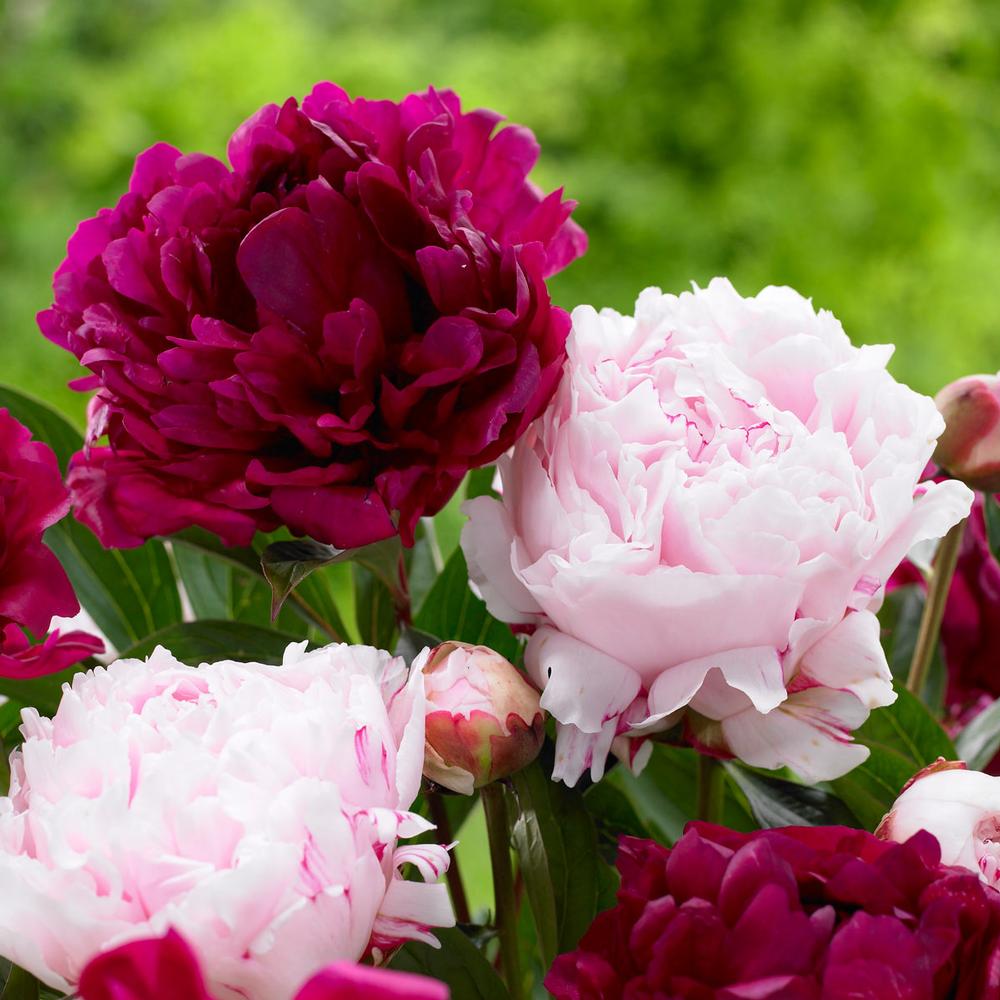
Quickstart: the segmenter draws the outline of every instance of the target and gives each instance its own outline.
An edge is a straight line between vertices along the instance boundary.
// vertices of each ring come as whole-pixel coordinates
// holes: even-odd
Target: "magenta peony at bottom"
[[[621,840],[618,867],[622,877],[617,906],[599,915],[575,952],[558,957],[545,983],[557,1000],[615,1000],[666,997],[676,1000],[992,1000],[1000,996],[1000,895],[967,871],[941,865],[939,845],[929,833],[919,833],[903,844],[888,844],[863,831],[839,827],[788,828],[744,833],[695,822],[672,849],[632,837]]]
[[[196,957],[182,937],[172,930],[162,937],[135,941],[97,956],[85,968],[80,980],[79,995],[82,1000],[215,1000],[207,989]],[[370,1000],[448,1000],[449,992],[444,984],[425,977],[367,967],[345,962],[336,962],[317,973],[295,994],[294,1000],[354,1000],[362,996]]]

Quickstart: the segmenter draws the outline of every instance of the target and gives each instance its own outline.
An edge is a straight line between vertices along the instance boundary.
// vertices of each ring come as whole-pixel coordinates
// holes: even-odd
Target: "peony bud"
[[[427,705],[424,774],[430,780],[457,793],[470,794],[477,788],[514,773],[531,763],[539,753],[544,737],[544,713],[540,706],[540,695],[523,674],[501,655],[486,647],[457,642],[446,642],[431,651],[424,670]]]
[[[933,458],[936,463],[969,486],[986,493],[1000,492],[1000,374],[967,376],[949,384],[936,395],[935,401],[946,422],[946,428],[939,440]]]
[[[964,867],[978,874],[983,882],[1000,889],[1000,778],[967,769],[963,762],[940,759],[923,769],[909,781],[877,829],[876,834],[883,839],[903,843],[920,830],[926,830],[939,840],[942,864]]]

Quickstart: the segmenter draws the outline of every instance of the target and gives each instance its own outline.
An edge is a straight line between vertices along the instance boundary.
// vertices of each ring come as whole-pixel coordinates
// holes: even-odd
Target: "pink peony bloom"
[[[68,513],[69,501],[54,453],[47,445],[32,440],[30,432],[4,409],[0,409],[0,627],[12,624],[23,626],[37,635],[43,633],[53,615],[74,615],[80,608],[65,572],[53,553],[43,544],[42,533]]]
[[[967,769],[965,763],[940,760],[921,771],[909,781],[875,832],[884,839],[902,842],[921,829],[930,833],[939,841],[943,863],[961,866],[979,874],[982,880],[995,888],[1000,888],[1000,778]]]
[[[566,374],[549,410],[500,464],[503,501],[482,497],[469,501],[463,543],[472,576],[494,616],[535,628],[525,653],[528,671],[543,689],[542,706],[559,722],[555,776],[573,784],[587,767],[596,781],[612,748],[641,766],[644,754],[627,741],[684,721],[691,741],[715,753],[734,755],[757,767],[791,766],[808,781],[838,777],[865,759],[868,751],[849,736],[873,709],[895,700],[875,615],[885,582],[914,542],[940,536],[968,512],[973,494],[960,483],[917,484],[944,423],[931,400],[895,382],[885,369],[891,347],[852,347],[838,321],[788,288],[767,288],[754,298],[742,299],[725,279],[716,279],[706,288],[674,297],[649,288],[638,299],[635,319],[583,306],[574,312]]]
[[[560,375],[570,318],[551,304],[544,280],[584,252],[586,241],[560,191],[544,196],[527,178],[540,152],[533,135],[519,126],[494,130],[501,118],[491,111],[462,112],[456,94],[431,90],[397,102],[353,99],[332,83],[321,83],[301,102],[265,106],[236,131],[228,146],[231,165],[158,144],[138,157],[128,191],[116,206],[81,224],[54,279],[55,305],[38,317],[44,335],[74,353],[93,374],[77,387],[98,390],[91,410],[90,437],[109,441],[76,456],[70,478],[76,514],[109,546],[132,546],[151,536],[199,524],[231,544],[246,544],[255,530],[280,526],[341,547],[361,546],[397,532],[409,543],[418,517],[441,509],[469,468],[490,462],[507,449],[548,402]]]
[[[948,385],[937,394],[935,401],[946,421],[946,430],[941,436],[933,459],[951,475],[961,480],[974,489],[989,493],[1000,492],[1000,372],[996,375],[975,375],[962,378]]]
[[[304,643],[289,646],[282,667],[226,662],[187,668],[159,647],[146,662],[123,661],[76,676],[51,721],[26,708],[23,717],[24,744],[11,758],[11,795],[0,800],[0,953],[59,990],[74,987],[88,961],[100,952],[175,929],[195,948],[209,992],[219,1000],[268,1000],[290,996],[307,978],[333,961],[383,957],[405,940],[436,941],[428,928],[454,923],[446,888],[435,882],[448,865],[447,850],[437,845],[398,843],[433,828],[409,808],[419,791],[424,741],[424,694],[419,669],[408,673],[402,660],[368,647],[336,645],[307,653]],[[399,868],[409,862],[429,884],[402,879]]]
[[[427,706],[424,775],[436,783],[461,794],[472,794],[474,789],[510,775],[524,768],[536,758],[544,741],[544,713],[540,707],[538,692],[519,670],[503,657],[489,648],[457,642],[447,642],[436,648],[429,656],[424,671]]]
[[[81,1000],[215,1000],[207,991],[196,956],[180,935],[171,929],[164,937],[131,942],[99,955],[86,966],[80,978],[79,993]],[[444,984],[425,977],[362,966],[339,961],[325,968],[310,979],[294,996],[294,1000],[357,1000],[360,996],[372,1000],[448,1000],[449,992]],[[270,1000],[285,1000],[284,996]]]
[[[1000,895],[960,869],[942,867],[934,838],[920,833],[903,845],[883,843],[867,832],[837,827],[785,828],[744,834],[706,824],[692,824],[673,849],[625,837],[621,842],[618,864],[622,877],[617,906],[599,915],[575,952],[558,957],[544,983],[557,1000],[618,1000],[652,997],[704,1000],[994,1000],[1000,997]]]

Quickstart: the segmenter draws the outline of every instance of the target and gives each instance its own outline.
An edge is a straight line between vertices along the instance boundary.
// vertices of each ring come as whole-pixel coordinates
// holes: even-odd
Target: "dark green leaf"
[[[61,470],[64,476],[71,456],[83,446],[83,435],[59,413],[41,401],[9,386],[0,386],[0,408],[7,408],[13,416],[31,430],[34,438],[48,444],[56,454]]]
[[[920,584],[910,584],[893,590],[887,596],[879,613],[883,644],[893,677],[905,683],[913,657],[926,597],[924,589]],[[947,673],[941,648],[939,643],[935,649],[920,698],[935,714],[939,714],[943,706],[947,682]]]
[[[344,550],[309,539],[295,539],[270,543],[261,554],[262,571],[272,589],[271,619],[275,620],[286,598],[303,580],[317,569],[335,562],[344,555]]]
[[[406,627],[401,632],[394,651],[394,655],[403,657],[407,664],[412,663],[413,659],[425,648],[434,648],[442,642],[439,638],[411,627]]]
[[[11,970],[3,990],[0,994],[0,1000],[38,1000],[40,984],[34,976],[17,966],[12,966]]]
[[[625,793],[610,781],[602,780],[589,787],[584,794],[584,803],[594,822],[603,856],[612,862],[616,855],[619,837],[624,835],[648,839],[653,837],[653,833],[637,812],[633,804]]]
[[[121,658],[146,658],[159,644],[169,649],[177,659],[193,665],[221,660],[249,661],[276,664],[281,662],[285,650],[289,643],[299,641],[297,637],[266,628],[236,622],[204,620],[171,626],[153,634],[121,653]]]
[[[994,495],[983,495],[983,508],[987,537],[990,549],[996,559],[1000,560],[1000,503]]]
[[[117,650],[130,646],[149,633],[182,620],[182,609],[175,575],[168,555],[161,542],[152,540],[135,549],[105,549],[89,529],[68,516],[48,530],[44,538],[64,567],[80,602]]]
[[[955,743],[958,759],[964,760],[970,769],[982,770],[1000,750],[1000,698],[973,719],[959,734]]]
[[[436,930],[441,947],[434,948],[424,943],[412,942],[400,949],[390,963],[391,968],[435,978],[447,984],[451,991],[452,1000],[509,1000],[509,995],[502,981],[488,961],[462,931],[456,928]]]
[[[487,495],[496,498],[497,494],[493,488],[493,483],[496,472],[496,466],[488,465],[471,471],[467,477],[466,494],[466,499],[472,499],[479,496]]]
[[[801,785],[746,769],[737,762],[725,762],[723,766],[727,773],[744,793],[754,816],[761,827],[837,825],[858,826],[858,821],[848,807],[836,797],[818,788]]]
[[[470,590],[466,563],[461,549],[457,549],[448,561],[417,614],[413,623],[418,629],[439,636],[444,640],[458,640],[489,647],[515,662],[520,651],[517,639],[507,626],[493,618],[488,612],[484,603]]]
[[[654,833],[654,838],[665,843],[673,843],[680,837],[686,824],[696,818],[698,753],[691,749],[658,743],[654,748],[649,762],[637,778],[623,766],[615,766],[602,781],[609,781],[625,794],[642,820]],[[735,785],[728,774],[723,774],[724,784],[721,824],[743,831],[755,829],[757,825],[742,793]]]
[[[361,565],[354,565],[356,620],[361,641],[381,649],[392,649],[396,632],[395,602],[393,596],[383,581]]]
[[[596,915],[601,879],[599,869],[606,866],[597,848],[597,834],[592,820],[584,804],[582,792],[550,780],[538,761],[513,776],[512,783],[517,807],[512,839],[518,853],[520,870],[535,919],[544,964],[551,964],[557,954],[573,949]]]
[[[865,724],[854,735],[856,741],[869,747],[872,753],[865,762],[832,784],[833,791],[843,801],[866,828],[873,830],[895,800],[904,785],[917,771],[941,757],[951,760],[956,758],[956,750],[948,736],[922,703],[897,682],[898,699],[893,705],[874,710]]]

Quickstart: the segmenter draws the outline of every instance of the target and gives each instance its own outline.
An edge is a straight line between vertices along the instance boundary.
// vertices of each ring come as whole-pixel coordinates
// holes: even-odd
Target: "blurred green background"
[[[626,309],[648,283],[674,290],[726,273],[746,295],[769,283],[789,283],[838,315],[855,341],[898,343],[894,373],[926,392],[963,372],[1000,369],[1000,6],[988,0],[912,0],[901,2],[574,0],[420,0],[211,0],[0,0],[0,379],[32,390],[80,417],[83,401],[63,387],[76,365],[36,332],[33,314],[49,302],[49,280],[75,222],[118,198],[136,152],[158,139],[220,155],[233,127],[262,103],[304,93],[317,79],[334,79],[355,93],[396,98],[430,83],[456,88],[468,105],[488,105],[535,129],[545,148],[537,179],[547,187],[562,184],[580,203],[578,218],[590,232],[591,251],[553,284],[556,298],[567,306],[583,301]]]

